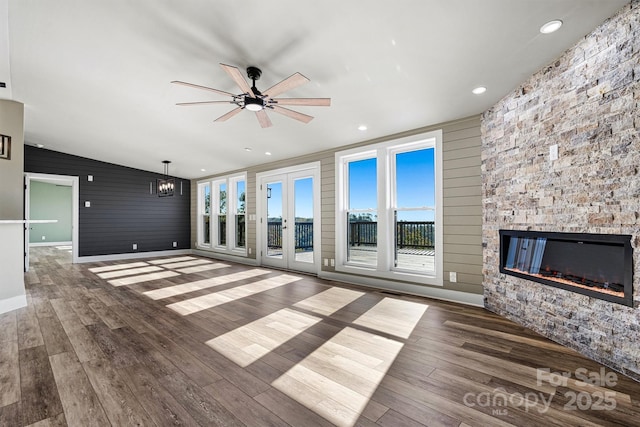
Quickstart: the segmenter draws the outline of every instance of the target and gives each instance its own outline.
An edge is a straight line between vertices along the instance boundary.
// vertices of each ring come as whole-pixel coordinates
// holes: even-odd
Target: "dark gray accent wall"
[[[25,172],[75,176],[79,176],[79,256],[91,256],[182,249],[190,249],[190,180],[176,177],[176,191],[173,197],[158,197],[156,193],[156,180],[162,178],[162,174],[149,172],[30,146],[25,146]],[[93,182],[88,182],[88,175],[93,175]],[[90,201],[91,207],[85,207],[85,201]],[[150,182],[154,191],[150,195]],[[133,243],[137,244],[137,250],[133,250]],[[173,242],[177,242],[177,248],[172,247]]]

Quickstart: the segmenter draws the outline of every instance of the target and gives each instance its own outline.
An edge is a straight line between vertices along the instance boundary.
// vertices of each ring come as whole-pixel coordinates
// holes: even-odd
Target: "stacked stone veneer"
[[[483,283],[486,308],[520,323],[640,381],[640,44],[640,1],[634,0],[552,64],[537,73],[483,115],[482,128],[483,219]],[[499,229],[619,234],[631,234],[634,251],[634,307],[623,306],[499,273]],[[553,144],[558,145],[559,158],[551,163],[548,151]]]

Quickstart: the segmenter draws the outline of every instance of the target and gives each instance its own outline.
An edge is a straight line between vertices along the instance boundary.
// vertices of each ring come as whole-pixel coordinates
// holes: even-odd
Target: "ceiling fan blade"
[[[190,106],[198,105],[219,104],[227,104],[234,103],[231,101],[205,101],[203,102],[190,102],[176,103],[176,105],[181,106]]]
[[[286,105],[309,106],[330,106],[331,102],[331,98],[277,98],[272,100],[278,105]]]
[[[231,93],[211,88],[203,86],[185,82],[179,81],[172,81],[171,83],[199,89],[211,91],[215,93],[233,97],[235,95]]]
[[[262,93],[268,96],[273,97],[292,89],[310,81],[308,78],[299,73],[296,73],[276,84]]]
[[[272,127],[272,123],[267,114],[265,110],[259,110],[261,111],[256,111],[256,116],[262,128]]]
[[[275,105],[272,107],[273,111],[274,111],[286,116],[300,121],[306,123],[310,122],[314,117],[301,113],[282,107]]]
[[[234,109],[214,120],[216,122],[220,122],[225,121],[241,112],[243,108],[239,107],[235,109]]]
[[[251,97],[255,98],[255,95],[243,75],[237,67],[232,66],[220,63],[220,65],[223,69],[234,81],[240,88],[244,93],[248,93]]]

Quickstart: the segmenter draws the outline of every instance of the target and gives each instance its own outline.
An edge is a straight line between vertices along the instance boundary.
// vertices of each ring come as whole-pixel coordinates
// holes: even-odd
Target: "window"
[[[347,236],[347,262],[372,266],[377,264],[377,191],[376,168],[377,162],[375,157],[357,160],[357,158],[347,163],[348,173],[348,206],[346,214],[348,223]]]
[[[216,236],[217,246],[224,247],[226,246],[227,238],[227,229],[226,225],[227,221],[227,186],[226,181],[216,183],[217,191],[217,205],[218,207],[216,215],[217,231]]]
[[[246,254],[246,174],[212,179],[198,183],[198,210],[199,214],[198,223],[198,247],[211,248],[217,251],[225,251]]]
[[[435,178],[434,157],[435,147],[421,149],[405,151],[391,151],[392,173],[391,179],[395,185],[392,192],[391,214],[392,220],[393,232],[393,267],[399,270],[412,270],[435,274],[434,254],[435,244]]]
[[[211,187],[210,183],[198,183],[198,213],[199,211],[197,228],[198,232],[198,244],[201,246],[210,246],[210,219],[211,197]]]
[[[246,193],[246,183],[244,179],[237,179],[234,181],[235,187],[236,202],[235,205],[235,219],[234,223],[235,227],[235,247],[244,249],[246,246]]]
[[[442,285],[442,254],[441,147],[441,130],[336,153],[336,267],[338,271]]]

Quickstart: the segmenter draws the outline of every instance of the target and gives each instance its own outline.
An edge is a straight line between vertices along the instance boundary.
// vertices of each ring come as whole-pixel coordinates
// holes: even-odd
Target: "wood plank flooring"
[[[25,275],[28,307],[0,315],[0,426],[130,426],[138,425],[237,426],[543,426],[640,426],[640,384],[608,369],[507,320],[480,309],[415,297],[395,295],[321,280],[308,276],[188,256],[72,265],[68,248],[40,247],[31,250],[31,271]],[[598,384],[580,381],[589,376]]]

